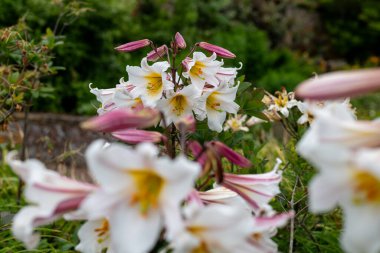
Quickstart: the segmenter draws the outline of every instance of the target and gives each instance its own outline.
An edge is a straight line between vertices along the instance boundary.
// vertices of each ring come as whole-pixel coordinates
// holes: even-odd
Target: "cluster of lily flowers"
[[[314,119],[309,129],[298,144],[298,152],[315,166],[318,172],[309,185],[309,193],[310,211],[317,213],[323,213],[333,210],[338,206],[343,209],[344,225],[341,240],[342,247],[346,252],[355,253],[359,252],[376,253],[380,251],[380,221],[379,217],[380,205],[380,123],[379,119],[371,120],[357,120],[351,108],[344,102],[334,100],[365,93],[380,88],[380,70],[364,70],[327,74],[315,80],[308,81],[300,86],[296,92],[298,96],[309,100],[309,106],[314,114]],[[332,99],[321,109],[318,105],[321,99]]]
[[[97,140],[90,144],[85,153],[88,168],[94,183],[81,182],[59,175],[56,171],[48,170],[40,161],[33,159],[19,161],[15,152],[8,153],[7,160],[11,167],[25,182],[25,199],[31,203],[19,211],[15,216],[12,229],[15,237],[23,242],[28,249],[37,248],[40,236],[34,229],[63,217],[68,220],[85,220],[78,233],[80,241],[75,250],[87,253],[143,253],[150,252],[159,245],[165,245],[160,252],[193,253],[197,252],[210,253],[232,252],[251,253],[268,253],[277,252],[277,244],[271,239],[275,234],[277,228],[284,226],[293,215],[293,211],[278,214],[271,208],[270,201],[280,192],[279,185],[282,179],[279,160],[272,171],[266,173],[238,175],[229,172],[224,165],[226,161],[245,168],[253,166],[248,159],[219,141],[210,141],[203,144],[187,139],[189,132],[195,131],[195,118],[202,120],[207,117],[210,130],[221,131],[227,113],[236,113],[239,107],[234,101],[238,85],[233,84],[237,68],[222,68],[223,61],[217,61],[216,56],[232,58],[233,54],[224,48],[204,42],[198,43],[190,50],[191,54],[197,46],[213,53],[208,57],[200,52],[194,52],[193,58],[186,56],[182,63],[183,74],[178,74],[174,61],[178,52],[187,46],[183,37],[177,32],[170,48],[165,45],[156,48],[150,40],[142,40],[121,45],[117,50],[127,52],[151,45],[153,49],[141,63],[141,67],[127,66],[129,81],[121,80],[116,88],[103,90],[95,89],[91,90],[102,104],[98,116],[83,123],[82,128],[109,133],[124,142],[107,143],[103,140]],[[157,62],[150,66],[147,61],[156,61],[171,53],[172,60]],[[157,126],[160,122],[165,133],[145,129]],[[152,144],[161,142],[165,145]],[[125,144],[138,144],[133,146]]]
[[[235,58],[234,54],[223,48],[204,42],[196,43],[179,66],[175,66],[175,58],[180,51],[186,48],[186,43],[181,34],[177,33],[171,47],[166,46],[154,47],[141,62],[141,66],[127,66],[128,82],[122,78],[115,88],[103,89],[91,88],[91,91],[102,105],[97,112],[101,114],[119,108],[155,108],[163,112],[165,119],[162,125],[176,124],[184,118],[193,116],[193,112],[197,120],[201,121],[207,118],[208,128],[221,133],[227,113],[236,114],[240,107],[234,102],[239,85],[235,83],[238,68],[227,68],[223,67],[224,62],[216,60],[217,56],[225,58]],[[150,40],[145,39],[135,42],[128,43],[115,48],[122,52],[128,52],[154,44]],[[201,52],[195,51],[198,47],[213,52],[209,57]],[[154,62],[151,66],[148,62]]]

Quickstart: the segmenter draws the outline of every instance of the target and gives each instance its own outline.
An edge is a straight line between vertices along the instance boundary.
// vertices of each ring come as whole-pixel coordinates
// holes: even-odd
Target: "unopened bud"
[[[178,47],[179,48],[183,49],[186,48],[186,43],[182,35],[178,32],[175,35],[175,42]]]
[[[168,49],[166,45],[163,45],[153,50],[147,54],[147,60],[150,61],[157,61],[158,59],[166,54],[167,54]]]
[[[208,51],[212,52],[221,57],[226,58],[234,58],[237,56],[228,50],[218,46],[205,42],[201,42],[197,44],[199,45],[198,46]]]
[[[151,41],[147,39],[142,39],[144,40],[140,40],[127,43],[119,46],[115,48],[117,50],[123,52],[129,52],[134,51],[147,46],[150,45]]]

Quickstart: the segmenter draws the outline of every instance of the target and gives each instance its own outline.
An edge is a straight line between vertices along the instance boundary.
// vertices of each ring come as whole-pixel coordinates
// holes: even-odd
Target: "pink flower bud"
[[[207,143],[207,146],[213,149],[218,154],[221,156],[225,157],[227,159],[231,162],[239,166],[244,168],[252,166],[251,162],[246,158],[240,154],[236,152],[223,143],[218,141],[214,141]]]
[[[183,49],[186,48],[186,43],[182,35],[178,32],[175,35],[175,42],[178,47],[179,48]]]
[[[134,128],[144,128],[153,126],[157,124],[160,119],[160,114],[158,110],[153,109],[149,108],[145,108],[140,110],[135,110],[129,109],[123,108],[125,109],[116,109],[101,115],[97,117],[92,118],[82,123],[81,127],[85,129],[103,132],[112,132]]]
[[[147,39],[142,39],[144,40],[140,40],[127,43],[119,46],[115,48],[117,50],[123,52],[129,52],[134,51],[147,46],[150,45],[151,41]]]
[[[182,117],[176,124],[180,130],[183,130],[187,132],[195,132],[196,128],[196,123],[193,115],[187,115],[189,116]]]
[[[218,46],[205,42],[201,42],[197,44],[200,45],[198,46],[208,51],[215,53],[219,56],[225,58],[234,58],[237,56],[228,50]]]
[[[296,90],[296,96],[300,98],[314,100],[320,100],[335,99],[361,95],[373,91],[380,90],[380,68],[376,68],[374,69],[332,72],[333,73],[324,74],[318,77],[307,80],[301,83]]]
[[[132,144],[136,144],[142,142],[147,142],[158,143],[162,141],[164,137],[161,133],[153,131],[149,131],[134,129],[126,129],[128,130],[124,130],[113,132],[112,135],[117,138],[127,143]]]
[[[147,60],[150,61],[157,61],[158,59],[166,54],[167,54],[168,49],[166,45],[163,45],[153,50],[147,54]]]

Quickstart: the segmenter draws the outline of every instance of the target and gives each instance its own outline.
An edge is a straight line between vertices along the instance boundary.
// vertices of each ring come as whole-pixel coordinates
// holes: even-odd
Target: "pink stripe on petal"
[[[260,209],[260,207],[257,203],[256,201],[255,201],[242,191],[238,188],[234,186],[235,185],[229,183],[225,181],[224,181],[220,184],[223,186],[235,192],[245,200],[252,208],[256,210]]]
[[[226,179],[234,183],[241,184],[254,184],[267,183],[271,183],[280,182],[282,177],[279,175],[274,174],[272,177],[262,178],[264,177],[254,177],[257,175],[237,175],[229,173],[224,173]]]

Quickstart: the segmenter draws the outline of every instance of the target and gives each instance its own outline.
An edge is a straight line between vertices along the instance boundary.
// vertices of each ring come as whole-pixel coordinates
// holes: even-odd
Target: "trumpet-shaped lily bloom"
[[[265,173],[261,174],[241,175],[237,175],[228,173],[224,173],[224,178],[221,184],[225,187],[239,194],[256,212],[260,210],[264,206],[268,204],[279,192],[280,194],[279,184],[282,178],[281,173],[278,168],[281,163],[282,162],[278,159],[277,163],[272,171]]]
[[[285,226],[289,219],[294,216],[294,212],[287,213],[275,214],[270,216],[254,217],[253,221],[252,232],[251,237],[250,235],[249,241],[257,250],[257,252],[274,253],[278,252],[278,247],[276,243],[271,239],[276,233],[278,228]]]
[[[106,249],[108,253],[115,252],[111,248],[111,239],[109,221],[105,218],[100,219],[88,221],[82,225],[78,232],[78,236],[80,240],[80,244],[77,245],[75,249],[78,251],[85,253],[102,253]]]
[[[201,97],[197,99],[196,103],[194,107],[194,111],[198,120],[203,120],[207,115],[208,123],[208,127],[212,130],[219,132],[223,131],[223,124],[226,118],[226,112],[236,114],[239,109],[239,105],[234,102],[237,92],[238,86],[232,87],[231,88],[226,84],[222,84],[215,88],[205,91]]]
[[[131,93],[135,98],[140,97],[145,107],[146,106],[152,107],[156,106],[157,101],[162,97],[164,91],[171,90],[173,89],[174,85],[170,80],[170,76],[166,72],[170,66],[168,62],[164,61],[154,63],[151,67],[147,62],[147,58],[143,58],[141,62],[141,67],[131,66],[127,66],[127,70],[129,77],[129,82],[135,86],[131,91]]]
[[[188,213],[188,216],[185,222],[185,227],[182,232],[178,233],[170,245],[173,249],[173,253],[193,253],[197,252],[208,253],[227,253],[231,252],[238,253],[258,253],[252,245],[248,242],[252,227],[252,218],[248,215],[242,215],[241,210],[233,207],[221,205],[210,205],[202,208],[195,208]]]
[[[112,110],[116,108],[116,106],[113,100],[114,95],[115,91],[115,88],[105,89],[92,88],[90,83],[89,88],[90,86],[90,92],[96,96],[97,101],[101,103],[101,106],[97,111],[99,115]]]
[[[184,67],[185,72],[183,74],[184,77],[191,79],[191,83],[197,88],[200,93],[204,87],[206,83],[211,85],[215,87],[219,85],[219,81],[216,76],[220,68],[224,63],[216,60],[216,56],[215,52],[212,56],[208,57],[204,54],[200,52],[194,52],[192,59],[188,57],[181,63]]]
[[[158,108],[164,113],[167,126],[171,123],[176,123],[182,119],[188,116],[192,116],[192,112],[194,100],[198,95],[198,91],[194,87],[190,85],[185,87],[181,90],[175,93],[170,94],[167,99],[163,99],[158,102]]]
[[[139,110],[135,109],[135,110],[126,108],[122,109],[117,109],[107,113],[90,119],[82,123],[81,126],[82,128],[96,131],[105,132],[112,132],[124,130],[132,128],[144,128],[152,126],[157,124],[160,118],[159,111],[150,108],[146,108]]]
[[[242,63],[240,63],[240,67],[238,68],[228,68],[220,67],[216,75],[217,79],[221,82],[219,83],[227,83],[230,85],[234,85],[236,76],[237,76],[237,70],[240,70],[242,67]]]
[[[21,209],[16,215],[13,222],[12,229],[13,233],[17,239],[21,240],[25,245],[29,249],[35,248],[39,241],[39,234],[33,232],[35,227],[49,223],[61,217],[63,214],[77,210],[84,199],[91,193],[98,188],[87,183],[83,183],[61,176],[55,172],[47,169],[40,161],[33,159],[22,161],[15,159],[16,153],[12,152],[7,157],[7,161],[15,173],[19,175],[26,184],[25,193],[25,197],[31,204]]]
[[[186,198],[193,188],[194,181],[200,170],[199,165],[180,156],[173,160],[167,157],[157,157],[159,151],[154,145],[147,143],[139,144],[133,149],[125,145],[115,143],[104,149],[103,146],[104,142],[100,140],[90,145],[86,153],[87,159],[91,174],[102,188],[95,192],[87,198],[81,207],[88,213],[90,220],[108,216],[111,236],[111,247],[115,252],[132,253],[141,253],[148,252],[158,240],[161,230],[166,226],[167,236],[171,237],[181,227],[180,204]]]

